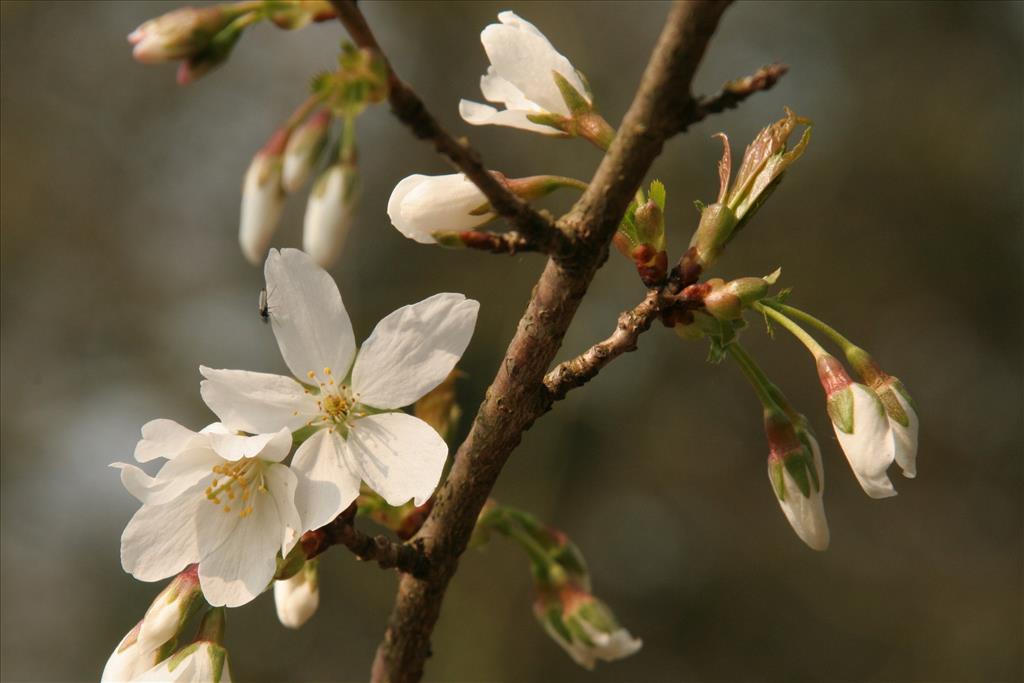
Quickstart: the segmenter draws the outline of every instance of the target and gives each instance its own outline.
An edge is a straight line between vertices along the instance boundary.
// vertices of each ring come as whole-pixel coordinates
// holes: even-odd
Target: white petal
[[[134,465],[122,463],[114,463],[110,466],[121,470],[121,480],[126,489],[137,499],[144,504],[157,505],[170,502],[205,478],[212,476],[212,467],[222,461],[210,448],[194,448],[185,451],[162,467],[156,477],[151,477]]]
[[[835,433],[855,475],[866,493],[873,498],[887,498],[897,494],[886,473],[895,456],[895,446],[891,429],[881,401],[869,388],[853,382],[847,389],[853,393],[853,431],[850,435],[834,425]]]
[[[459,112],[464,121],[472,125],[497,125],[531,131],[547,135],[564,137],[564,133],[553,127],[532,122],[528,118],[528,113],[520,110],[510,110],[499,111],[487,105],[463,99],[459,105]]]
[[[899,391],[893,390],[894,395],[908,418],[908,424],[905,426],[890,418],[889,423],[893,433],[895,449],[895,460],[907,478],[916,478],[916,457],[918,445],[919,420],[915,410]]]
[[[614,661],[632,655],[642,648],[642,640],[632,637],[628,630],[620,627],[611,633],[600,631],[585,620],[580,620],[579,624],[583,629],[588,637],[594,644],[592,651],[593,656],[608,662]]]
[[[200,385],[201,395],[206,404],[230,429],[254,433],[274,433],[283,427],[295,430],[303,427],[310,418],[317,413],[316,402],[303,386],[291,378],[279,375],[238,370],[219,370],[201,366],[199,371],[206,379]]]
[[[503,103],[507,109],[538,113],[548,113],[543,109],[528,99],[517,87],[499,75],[492,66],[488,66],[488,71],[480,78],[480,89],[485,99],[491,102]]]
[[[336,164],[327,170],[317,181],[309,196],[304,218],[303,241],[303,249],[320,265],[326,268],[334,264],[340,254],[351,225],[356,196],[355,191],[351,186],[355,179],[354,171],[344,168],[341,164]]]
[[[259,265],[266,254],[271,242],[272,237],[279,223],[284,204],[284,194],[281,184],[282,162],[281,156],[268,154],[261,151],[255,156],[246,173],[242,196],[239,241],[244,256],[254,265]]]
[[[582,95],[586,98],[586,89],[571,63],[553,48],[550,42],[531,24],[516,17],[517,21],[507,24],[493,24],[486,27],[481,34],[481,40],[490,61],[497,73],[512,84],[530,100],[549,112],[565,115],[570,113],[552,76],[552,72],[557,71]]]
[[[393,224],[403,235],[422,243],[435,243],[432,233],[439,231],[461,231],[480,226],[494,218],[494,213],[488,212],[478,215],[472,215],[476,210],[488,203],[482,192],[462,174],[454,174],[439,176],[417,175],[407,177],[399,182],[389,199],[387,212]]]
[[[447,445],[434,429],[420,419],[401,413],[384,413],[355,420],[351,426],[347,443],[349,460],[358,470],[363,481],[393,506],[402,505],[412,497],[416,506],[422,505],[433,493],[439,481],[448,451]]]
[[[820,485],[820,490],[814,490],[812,482],[811,496],[806,497],[788,471],[783,466],[782,471],[785,490],[785,498],[779,501],[780,506],[791,526],[798,537],[814,550],[823,551],[827,549],[830,541],[830,534],[823,504],[824,476],[819,447],[815,438],[808,431],[808,438],[812,447],[815,467]],[[769,478],[771,478],[771,464],[769,464]]]
[[[245,458],[257,458],[271,462],[280,462],[285,459],[291,450],[292,438],[290,430],[286,427],[276,432],[244,436],[230,433],[209,435],[210,448],[225,460],[236,461]]]
[[[440,293],[415,304],[402,307],[382,319],[361,348],[352,373],[352,385],[358,401],[377,408],[394,409],[409,405],[442,382],[461,357],[472,336],[479,308],[478,302],[453,293]]]
[[[301,521],[301,532],[322,527],[347,508],[359,496],[359,476],[349,468],[344,455],[346,443],[336,431],[320,430],[311,435],[296,451],[291,467],[299,480],[295,500]]]
[[[273,500],[269,493],[256,491],[250,501],[253,512],[244,518],[240,516],[241,505],[232,506],[230,511],[203,499],[196,516],[198,549],[200,553],[199,574],[202,590],[208,602],[214,606],[237,607],[250,601],[266,589],[276,570],[276,558],[282,541],[282,525]]]
[[[268,490],[282,528],[281,547],[281,553],[282,557],[286,556],[297,542],[302,531],[301,526],[301,520],[295,504],[295,498],[297,487],[297,475],[285,465],[276,464],[269,467],[264,474]]]
[[[336,284],[329,274],[302,251],[294,249],[271,250],[265,268],[271,324],[284,360],[294,375],[303,382],[309,382],[308,372],[322,376],[325,368],[330,368],[336,378],[342,379],[347,373],[355,353],[355,341],[350,320]]]
[[[159,457],[171,459],[187,447],[196,436],[195,432],[169,419],[157,419],[146,423],[142,428],[142,439],[138,442],[134,454],[135,459],[139,462],[147,462]]]
[[[202,489],[200,485],[169,503],[158,505],[144,505],[130,520],[121,537],[121,560],[123,569],[140,581],[157,581],[176,574],[189,564],[198,562],[200,557],[196,537],[196,515],[201,502],[209,506],[202,494]]]

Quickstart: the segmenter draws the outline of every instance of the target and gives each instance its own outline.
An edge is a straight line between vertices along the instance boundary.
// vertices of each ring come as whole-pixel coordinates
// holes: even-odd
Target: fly
[[[258,311],[261,321],[265,324],[270,322],[268,297],[268,293],[266,288],[261,288],[259,295],[259,302]]]

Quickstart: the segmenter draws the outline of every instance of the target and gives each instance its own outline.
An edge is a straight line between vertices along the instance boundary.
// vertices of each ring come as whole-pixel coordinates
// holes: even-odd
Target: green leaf
[[[651,200],[653,200],[660,210],[664,213],[666,202],[666,192],[664,184],[660,180],[655,180],[651,182],[649,195]]]
[[[705,209],[707,205],[699,199],[694,199],[693,203],[697,210],[699,214],[702,214]]]

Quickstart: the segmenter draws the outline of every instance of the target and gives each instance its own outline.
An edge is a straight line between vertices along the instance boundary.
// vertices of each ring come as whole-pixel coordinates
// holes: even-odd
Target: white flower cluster
[[[145,425],[134,456],[140,464],[163,458],[166,462],[153,477],[134,465],[117,463],[125,488],[143,504],[122,534],[121,555],[124,569],[143,582],[165,579],[196,563],[203,595],[211,605],[233,607],[245,604],[265,590],[275,574],[278,557],[286,556],[304,532],[327,524],[354,501],[363,482],[393,505],[425,502],[437,486],[448,451],[446,443],[426,422],[400,411],[441,383],[459,360],[474,330],[479,304],[459,294],[443,293],[399,309],[381,320],[359,350],[337,286],[328,274],[300,250],[271,251],[265,266],[270,317],[282,355],[293,377],[237,370],[202,368],[201,396],[220,420],[196,432],[169,420],[155,420]]]

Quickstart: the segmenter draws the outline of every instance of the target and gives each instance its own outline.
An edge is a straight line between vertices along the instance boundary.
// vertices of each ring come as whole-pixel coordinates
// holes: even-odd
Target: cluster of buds
[[[346,45],[342,52],[337,71],[320,75],[313,83],[313,94],[270,139],[250,163],[243,185],[239,239],[242,253],[255,266],[263,261],[279,223],[287,194],[299,191],[322,162],[326,165],[314,182],[308,198],[304,220],[303,247],[321,266],[328,267],[338,260],[350,228],[358,202],[359,192],[354,126],[356,117],[369,105],[383,100],[387,97],[386,71],[381,59],[373,53]],[[333,119],[343,120],[338,146],[327,145]]]
[[[198,8],[184,6],[142,24],[128,36],[135,60],[145,63],[178,61],[177,82],[182,85],[190,83],[226,61],[246,27],[267,18],[281,28],[298,29],[310,23],[335,18],[336,12],[327,0],[276,0],[272,2],[250,0]]]
[[[916,463],[918,420],[913,402],[902,383],[896,378],[884,372],[866,351],[856,346],[826,323],[802,311],[775,300],[767,300],[754,306],[766,316],[788,330],[805,345],[815,358],[818,376],[825,394],[827,411],[837,438],[857,479],[866,493],[873,498],[893,497],[897,493],[887,473],[888,468],[896,461],[908,478],[916,477]],[[812,325],[824,333],[843,349],[847,360],[863,381],[858,383],[852,379],[841,361],[829,353],[797,323],[797,319]]]
[[[589,573],[584,559],[577,546],[561,531],[545,526],[528,514],[490,501],[478,520],[476,537],[485,537],[487,531],[496,531],[517,543],[529,556],[537,595],[533,608],[534,614],[544,630],[574,661],[588,670],[593,669],[598,660],[610,662],[632,655],[642,647],[642,641],[633,637],[617,620],[606,604],[592,594]]]
[[[663,184],[656,180],[651,183],[647,198],[640,189],[635,199],[629,206],[613,239],[613,243],[622,255],[633,261],[644,284],[649,287],[657,286],[664,281],[668,273],[668,261],[666,248],[665,223],[666,192]]]
[[[189,645],[178,648],[177,643],[191,617],[205,604],[200,589],[197,566],[190,566],[176,577],[153,601],[142,620],[122,639],[106,663],[100,680],[106,683],[124,683],[138,681],[230,681],[226,650],[222,647],[224,624],[224,609],[219,608],[208,611],[200,623],[198,635]]]

